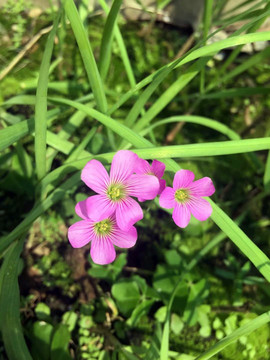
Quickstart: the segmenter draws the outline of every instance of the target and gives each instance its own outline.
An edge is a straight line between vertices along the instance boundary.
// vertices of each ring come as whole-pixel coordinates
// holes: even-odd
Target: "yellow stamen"
[[[114,184],[116,185],[111,185],[108,189],[107,194],[111,200],[116,201],[121,199],[125,196],[125,192],[123,186],[118,184]]]
[[[99,222],[94,225],[95,233],[96,231],[97,235],[108,235],[110,232],[112,228],[112,222],[108,219],[107,219]]]
[[[183,203],[184,202],[189,199],[189,194],[187,190],[185,189],[178,189],[175,193],[175,197],[176,201]]]

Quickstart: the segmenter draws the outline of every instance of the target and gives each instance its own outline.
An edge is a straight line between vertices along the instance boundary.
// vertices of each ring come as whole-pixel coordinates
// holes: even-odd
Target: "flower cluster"
[[[113,245],[122,248],[131,248],[137,241],[137,232],[134,224],[143,218],[142,208],[134,198],[140,201],[151,200],[160,194],[160,205],[165,208],[173,208],[173,221],[180,227],[185,228],[189,223],[191,214],[200,221],[206,220],[211,215],[212,209],[210,204],[201,197],[213,195],[215,189],[211,179],[206,177],[194,182],[194,174],[188,170],[181,170],[176,173],[173,182],[173,188],[167,187],[164,178],[165,164],[156,160],[151,165],[145,160],[141,159],[133,152],[126,150],[120,150],[114,155],[109,175],[104,166],[98,160],[92,160],[88,162],[82,171],[81,178],[88,187],[97,193],[76,205],[75,211],[82,220],[72,225],[68,231],[68,237],[71,244],[74,248],[82,247],[91,241],[91,257],[96,264],[108,264],[115,260],[116,253]]]

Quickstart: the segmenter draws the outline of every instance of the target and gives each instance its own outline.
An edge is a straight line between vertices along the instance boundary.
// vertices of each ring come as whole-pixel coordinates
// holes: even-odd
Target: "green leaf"
[[[30,332],[31,352],[33,355],[34,360],[50,360],[50,348],[53,330],[53,326],[51,324],[47,323],[44,321],[35,321]]]
[[[69,311],[63,314],[62,320],[63,324],[68,326],[69,333],[70,331],[71,333],[74,329],[76,325],[78,318],[78,314],[73,311]]]
[[[153,305],[155,301],[154,299],[149,299],[151,300],[144,300],[143,302],[136,306],[136,307],[132,312],[131,316],[130,317],[126,322],[126,324],[132,327],[136,326],[141,318],[142,316],[147,315],[150,310],[151,306]]]
[[[179,335],[184,327],[184,323],[180,317],[177,314],[173,313],[171,317],[171,329],[175,335]]]
[[[135,308],[138,303],[140,299],[140,294],[139,289],[137,283],[132,280],[127,279],[123,279],[121,282],[115,283],[112,287],[112,294],[115,299],[116,299],[117,305],[122,313],[127,316],[131,314],[132,310]]]
[[[38,303],[35,309],[35,312],[38,319],[41,320],[47,321],[50,320],[50,309],[46,304],[41,302],[42,303]]]
[[[197,323],[198,317],[198,313],[197,308],[202,302],[209,292],[208,288],[208,284],[206,280],[202,278],[199,282],[191,284],[190,286],[190,290],[189,295],[187,300],[187,304],[184,312],[183,319],[186,322],[191,326],[195,325]]]
[[[159,308],[156,312],[154,316],[157,321],[161,323],[165,322],[166,318],[167,308],[167,306],[163,306]]]
[[[70,355],[68,350],[69,342],[71,339],[71,337],[67,326],[62,324],[58,326],[53,335],[53,337],[51,345],[51,360],[70,360],[72,359]]]

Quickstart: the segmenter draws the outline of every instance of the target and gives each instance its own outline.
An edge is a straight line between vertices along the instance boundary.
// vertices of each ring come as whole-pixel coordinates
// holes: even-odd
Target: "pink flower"
[[[90,255],[95,263],[103,265],[113,262],[116,256],[114,245],[121,248],[129,248],[135,245],[137,238],[137,229],[133,226],[126,233],[117,226],[115,217],[111,216],[98,222],[94,221],[86,215],[85,202],[79,202],[75,208],[76,213],[84,220],[77,222],[69,227],[68,232],[68,238],[73,248],[79,248],[84,246],[91,241],[91,248]]]
[[[139,174],[152,175],[156,176],[159,182],[159,190],[157,195],[161,194],[164,189],[166,185],[166,181],[161,177],[164,175],[165,168],[165,164],[159,161],[155,160],[153,160],[151,167],[150,165],[146,160],[142,159],[139,158],[137,162],[136,169],[136,174]],[[139,196],[138,200],[142,202],[142,201],[146,200]]]
[[[126,150],[120,150],[114,155],[111,166],[110,177],[102,164],[96,160],[92,160],[88,162],[82,171],[81,178],[89,188],[99,194],[90,197],[83,201],[84,215],[96,222],[106,219],[115,213],[116,223],[121,230],[128,231],[135,223],[143,218],[143,212],[140,206],[131,196],[138,197],[142,197],[148,200],[155,198],[159,190],[159,180],[154,176],[149,176],[138,174],[134,174],[136,164],[138,160],[138,156],[133,152]]]
[[[207,176],[194,182],[194,172],[187,170],[180,170],[175,175],[173,182],[173,188],[167,186],[160,196],[159,202],[161,207],[171,209],[169,208],[174,208],[172,217],[174,221],[179,227],[184,228],[187,226],[190,220],[191,214],[198,220],[203,221],[210,217],[212,210],[211,205],[201,197],[210,196],[215,192],[215,189],[211,179]]]

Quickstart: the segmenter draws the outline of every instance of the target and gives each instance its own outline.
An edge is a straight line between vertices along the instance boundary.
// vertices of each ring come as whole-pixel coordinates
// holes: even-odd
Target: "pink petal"
[[[175,197],[175,191],[174,189],[170,187],[166,187],[162,193],[161,194],[159,199],[159,203],[161,207],[169,209],[174,208],[176,204]]]
[[[139,158],[138,159],[136,163],[135,170],[136,174],[147,174],[151,172],[152,171],[150,165],[146,160]]]
[[[107,218],[115,212],[116,206],[106,195],[95,195],[90,197],[83,201],[79,202],[76,206],[75,210],[78,215],[83,218],[88,218],[96,222],[99,221],[103,220]]]
[[[68,238],[73,248],[79,248],[84,246],[90,242],[93,237],[93,224],[91,221],[87,220],[83,220],[78,222],[77,222],[69,227],[68,232]]]
[[[209,202],[208,202],[204,199],[200,198],[196,198],[194,197],[189,201],[188,206],[193,216],[197,219],[201,221],[203,221],[210,217],[212,213],[212,208]]]
[[[138,159],[138,155],[128,150],[120,150],[114,155],[111,166],[110,176],[111,182],[115,182],[120,183],[127,179],[133,172],[134,174],[136,163]]]
[[[90,254],[92,259],[96,264],[105,265],[110,263],[114,261],[116,254],[114,247],[111,240],[107,237],[100,237],[96,236],[92,241]]]
[[[143,218],[143,212],[139,204],[133,199],[129,197],[127,197],[127,198],[119,203],[116,210],[116,221],[119,228],[124,231],[129,231],[129,230],[135,223]]]
[[[134,246],[137,240],[137,231],[135,227],[133,225],[128,231],[124,231],[116,227],[112,235],[110,235],[110,240],[111,238],[112,243],[120,248],[129,248]]]
[[[190,216],[191,218],[189,207],[185,204],[181,204],[177,203],[173,211],[172,217],[176,225],[182,228],[185,228],[188,224],[190,220]]]
[[[107,172],[103,165],[99,161],[95,160],[90,160],[85,166],[82,171],[81,176],[82,181],[91,189],[99,194],[103,194],[106,190],[107,187],[109,183],[109,177]]]
[[[88,214],[87,205],[86,207],[87,201],[86,200],[79,202],[76,204],[75,209],[76,214],[83,219],[89,219]]]
[[[166,181],[164,179],[160,179],[159,182],[160,186],[158,194],[161,194],[165,188],[166,186]]]
[[[126,181],[127,187],[127,191],[128,195],[136,197],[140,197],[147,200],[151,200],[154,199],[157,195],[160,187],[159,182],[159,181],[156,176],[152,175],[135,174],[130,176],[130,178]]]
[[[165,164],[157,160],[153,160],[151,168],[152,168],[152,172],[159,178],[160,178],[164,175],[165,167],[166,167]]]
[[[176,190],[182,188],[187,188],[193,181],[195,177],[194,173],[191,171],[182,169],[177,172],[176,173],[173,182],[173,189]]]
[[[192,195],[199,196],[210,196],[215,192],[215,188],[213,184],[211,179],[209,177],[205,177],[203,178],[198,180],[192,183],[189,188],[190,188]]]

